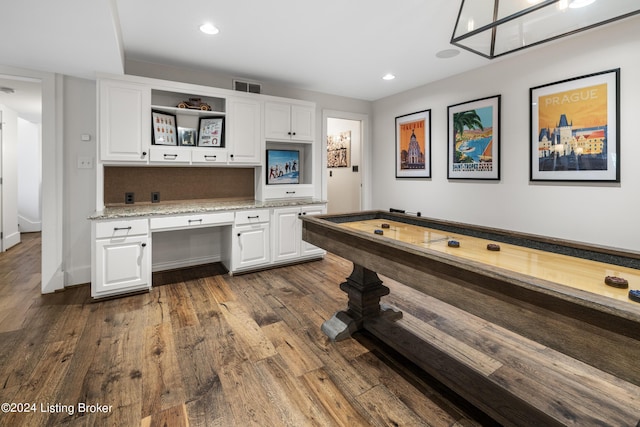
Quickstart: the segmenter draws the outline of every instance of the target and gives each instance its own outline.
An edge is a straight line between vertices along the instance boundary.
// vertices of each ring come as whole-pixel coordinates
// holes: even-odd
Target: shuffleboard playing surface
[[[364,220],[340,223],[339,227],[375,234],[374,230],[382,230],[383,234],[376,237],[396,240],[430,250],[437,251],[526,275],[624,301],[634,304],[628,297],[628,289],[619,289],[605,284],[603,279],[607,276],[621,277],[629,281],[629,289],[640,289],[640,270],[520,246],[499,242],[500,251],[487,251],[487,244],[497,242],[485,239],[433,229],[421,226],[383,219]],[[449,240],[459,241],[460,246],[456,248],[447,246]],[[383,228],[382,224],[388,224],[390,228]]]

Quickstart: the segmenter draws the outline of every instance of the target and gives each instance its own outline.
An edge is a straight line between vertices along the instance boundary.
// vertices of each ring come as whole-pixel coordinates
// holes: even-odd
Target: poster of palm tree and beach
[[[448,162],[448,179],[499,179],[499,135],[500,95],[454,105],[448,107],[449,128]]]

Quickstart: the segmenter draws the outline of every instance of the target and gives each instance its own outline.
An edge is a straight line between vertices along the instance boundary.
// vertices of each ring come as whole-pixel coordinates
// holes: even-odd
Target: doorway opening
[[[363,179],[366,168],[363,155],[367,124],[367,117],[359,114],[336,112],[324,112],[326,150],[327,158],[325,176],[327,200],[327,214],[361,211],[363,207]]]
[[[2,132],[0,140],[0,170],[3,184],[0,190],[0,237],[0,251],[6,251],[21,241],[21,233],[30,232],[40,232],[42,220],[41,197],[42,175],[41,146],[42,88],[40,79],[11,75],[0,74],[0,114],[2,118]]]

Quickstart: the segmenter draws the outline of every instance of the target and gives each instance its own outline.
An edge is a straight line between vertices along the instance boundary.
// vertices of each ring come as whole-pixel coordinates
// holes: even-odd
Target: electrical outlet
[[[132,192],[126,192],[125,195],[125,204],[133,204],[134,202],[134,193]]]
[[[160,201],[160,193],[158,192],[152,192],[151,195],[151,202],[154,203],[159,203]]]
[[[78,156],[77,159],[77,168],[80,169],[92,169],[93,167],[93,159],[92,157]]]

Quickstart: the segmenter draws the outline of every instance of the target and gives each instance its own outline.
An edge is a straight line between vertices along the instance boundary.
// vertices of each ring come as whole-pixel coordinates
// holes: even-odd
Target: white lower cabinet
[[[92,297],[97,298],[147,289],[151,288],[151,242],[148,232],[148,220],[143,219],[128,221],[118,221],[94,222],[92,228],[93,239],[92,264]]]
[[[269,235],[269,230],[270,226],[268,222],[262,223],[246,225],[234,226],[232,230],[232,249],[231,268],[232,272],[255,268],[270,263],[270,253],[269,248],[270,244]]]
[[[310,257],[325,255],[325,251],[315,246],[301,240],[302,228],[302,224],[298,217],[305,215],[317,215],[325,213],[325,208],[322,204],[309,206],[274,209],[272,218],[273,230],[274,234],[273,239],[273,263],[293,261]]]
[[[262,266],[267,265],[271,262],[270,253],[270,217],[268,209],[251,209],[253,210],[239,211],[235,212],[235,221],[231,231],[231,250],[230,271],[233,272],[256,268]]]

